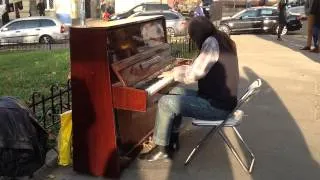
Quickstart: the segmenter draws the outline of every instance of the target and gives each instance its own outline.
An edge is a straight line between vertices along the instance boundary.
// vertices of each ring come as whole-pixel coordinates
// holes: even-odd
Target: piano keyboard
[[[171,76],[170,78],[162,78],[158,80],[158,81],[154,83],[150,86],[145,89],[145,90],[148,94],[150,96],[154,95],[156,93],[162,89],[166,86],[174,82],[174,80]]]

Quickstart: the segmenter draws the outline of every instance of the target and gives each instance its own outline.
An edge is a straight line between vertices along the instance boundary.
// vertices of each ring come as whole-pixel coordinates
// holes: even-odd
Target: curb
[[[33,174],[33,179],[42,179],[47,178],[48,173],[47,171],[54,168],[58,166],[58,154],[56,150],[52,149],[47,152],[46,157],[45,164]]]

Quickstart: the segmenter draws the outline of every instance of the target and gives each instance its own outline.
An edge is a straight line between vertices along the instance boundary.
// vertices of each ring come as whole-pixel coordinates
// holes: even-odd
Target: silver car
[[[29,17],[27,18],[20,18],[12,21],[0,28],[0,45],[10,44],[23,43],[51,43],[62,40],[68,39],[69,33],[67,27],[58,20],[54,18],[48,17]]]
[[[166,21],[167,34],[171,36],[177,36],[186,35],[187,33],[187,22],[186,18],[179,13],[174,11],[168,10],[165,10],[161,11],[152,11],[138,12],[129,17],[146,16],[162,15],[165,17]]]

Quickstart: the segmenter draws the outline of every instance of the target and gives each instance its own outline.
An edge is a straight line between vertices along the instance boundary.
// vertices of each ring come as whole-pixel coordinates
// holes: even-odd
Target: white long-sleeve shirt
[[[199,56],[197,57],[191,65],[185,65],[179,66],[174,68],[173,71],[174,80],[182,83],[189,84],[193,83],[197,81],[207,75],[213,65],[218,61],[219,57],[219,45],[216,39],[212,36],[211,36],[206,39],[202,45]]]

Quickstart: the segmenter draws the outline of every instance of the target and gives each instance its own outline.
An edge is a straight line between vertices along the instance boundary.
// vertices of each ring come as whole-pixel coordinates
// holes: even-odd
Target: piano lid
[[[123,27],[118,27],[108,31],[107,34],[108,40],[107,44],[108,50],[108,56],[111,62],[113,70],[124,86],[134,86],[141,81],[159,71],[172,63],[174,58],[171,56],[170,45],[166,43],[165,26],[164,18],[158,16],[153,18],[142,18],[142,20],[133,24],[123,24]]]

